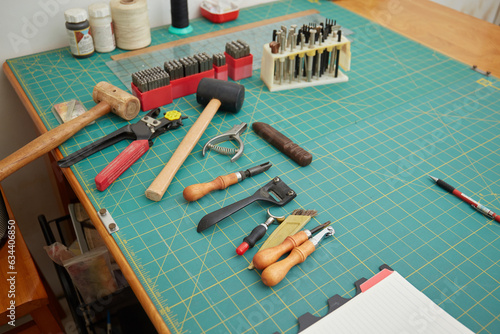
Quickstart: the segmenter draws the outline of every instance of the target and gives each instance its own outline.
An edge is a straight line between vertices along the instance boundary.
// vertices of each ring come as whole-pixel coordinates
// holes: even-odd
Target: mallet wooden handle
[[[274,286],[283,280],[283,279],[291,268],[297,264],[304,262],[309,255],[316,249],[315,245],[309,240],[308,240],[298,247],[294,247],[289,256],[283,260],[275,263],[269,266],[263,271],[261,276],[263,283],[267,286]]]
[[[174,177],[179,168],[180,168],[194,147],[198,142],[201,136],[218,110],[222,102],[216,99],[212,99],[207,105],[196,121],[192,126],[172,156],[166,165],[160,173],[145,192],[146,197],[154,201],[160,201]]]
[[[262,250],[256,253],[253,259],[253,263],[256,269],[262,270],[274,263],[284,254],[290,251],[296,247],[300,245],[309,239],[309,237],[306,232],[300,231],[292,236],[288,236],[282,243],[276,246]]]
[[[60,125],[53,129],[41,135],[17,151],[0,161],[0,181],[19,169],[60,145],[75,134],[89,123],[110,112],[111,108],[107,102],[101,102],[78,117]]]
[[[236,173],[232,173],[227,175],[217,177],[217,178],[210,182],[206,183],[194,184],[189,186],[184,189],[183,193],[183,197],[188,201],[195,201],[201,198],[212,191],[217,190],[221,190],[225,189],[231,185],[238,183],[239,181],[238,177]]]

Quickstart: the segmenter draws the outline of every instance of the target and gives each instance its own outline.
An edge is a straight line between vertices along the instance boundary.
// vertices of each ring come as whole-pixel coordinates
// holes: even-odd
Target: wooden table
[[[417,1],[403,0],[394,1],[390,0],[342,0],[335,3],[406,36],[440,52],[469,65],[476,65],[483,70],[490,71],[496,76],[500,76],[500,46],[498,42],[500,38],[500,27],[494,25],[455,11],[426,0]],[[101,223],[93,206],[70,169],[63,169],[64,173],[81,202],[87,210],[97,229],[122,270],[141,303],[159,332],[164,333],[169,331],[160,315],[116,244],[114,239],[109,235]],[[4,70],[39,131],[43,133],[47,131],[34,108],[8,66],[4,63]],[[52,153],[58,161],[63,156],[57,148]]]
[[[394,1],[374,0],[340,0],[335,3],[372,21],[377,23],[431,48],[450,57],[469,65],[477,65],[479,69],[491,72],[495,77],[500,77],[500,43],[500,27],[488,22],[443,6],[431,1],[398,0]]]
[[[11,298],[7,292],[10,290],[8,278],[15,278],[15,305],[16,327],[12,327],[13,330],[26,330],[30,329],[30,333],[63,333],[62,325],[56,313],[55,303],[53,304],[47,293],[47,288],[39,274],[21,233],[17,224],[15,224],[15,249],[15,269],[9,268],[8,256],[13,254],[9,253],[9,245],[4,245],[0,250],[0,292],[0,308],[5,311],[0,314],[0,326],[6,324],[12,320],[8,317],[10,310],[6,309],[10,306]],[[21,326],[17,325],[18,318],[30,314],[33,320]],[[6,204],[9,212],[9,217],[14,217],[7,202]],[[16,274],[8,274],[12,272]]]

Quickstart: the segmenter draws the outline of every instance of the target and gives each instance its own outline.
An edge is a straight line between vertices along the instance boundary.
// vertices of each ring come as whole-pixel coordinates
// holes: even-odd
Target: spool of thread
[[[147,4],[146,0],[111,0],[110,4],[115,32],[116,44],[119,48],[127,50],[133,50],[142,48],[148,46],[151,42],[151,38]]]
[[[187,0],[170,0],[171,8],[171,17],[172,23],[169,28],[169,32],[174,34],[181,35],[187,34],[193,31],[193,28],[189,24],[189,20],[188,5]]]

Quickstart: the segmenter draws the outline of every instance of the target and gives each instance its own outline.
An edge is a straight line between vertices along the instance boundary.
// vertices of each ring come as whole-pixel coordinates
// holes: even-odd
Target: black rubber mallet
[[[236,113],[240,110],[244,101],[245,89],[243,85],[237,83],[208,78],[203,78],[200,82],[197,89],[197,102],[206,106],[202,113],[190,129],[164,168],[145,192],[147,198],[154,201],[160,201],[174,177],[176,173],[197,143],[214,116],[218,110],[221,110]]]

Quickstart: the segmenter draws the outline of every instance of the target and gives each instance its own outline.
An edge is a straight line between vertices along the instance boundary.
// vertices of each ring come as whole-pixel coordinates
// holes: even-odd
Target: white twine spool
[[[142,48],[148,46],[151,42],[151,38],[147,4],[146,0],[111,0],[110,5],[114,27],[114,31],[116,40],[116,44],[119,48],[127,50],[133,50]]]

